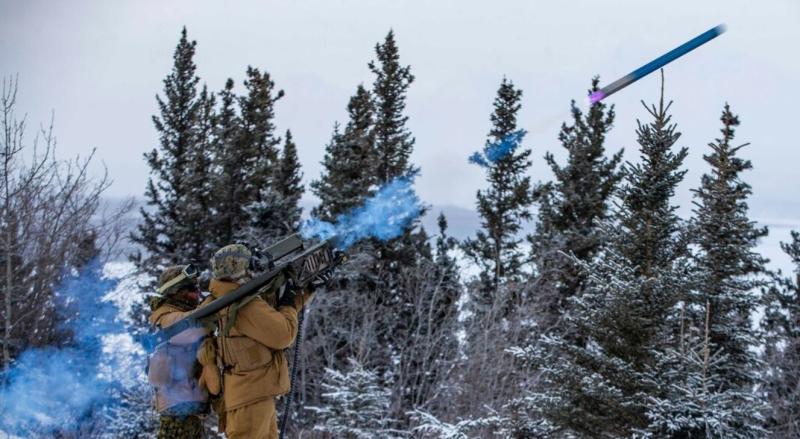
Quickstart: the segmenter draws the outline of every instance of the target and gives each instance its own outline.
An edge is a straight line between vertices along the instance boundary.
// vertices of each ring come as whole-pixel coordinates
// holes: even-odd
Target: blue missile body
[[[660,68],[724,33],[726,29],[724,25],[718,25],[661,56],[595,92],[590,94],[590,102],[592,105],[596,103]]]

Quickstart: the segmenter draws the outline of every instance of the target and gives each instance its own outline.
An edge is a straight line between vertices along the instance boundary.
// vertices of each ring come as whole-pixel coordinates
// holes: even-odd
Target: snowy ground
[[[127,388],[133,387],[137,381],[140,382],[144,380],[144,366],[142,362],[145,352],[142,346],[134,341],[133,337],[128,333],[116,333],[103,336],[103,355],[105,360],[101,372],[105,378],[118,382]],[[145,280],[140,277],[134,276],[135,268],[131,262],[112,262],[105,265],[103,272],[104,276],[120,280],[115,288],[104,296],[103,300],[111,302],[118,308],[119,312],[117,318],[127,326],[132,325],[131,312],[135,304],[140,304],[144,297],[137,284]]]

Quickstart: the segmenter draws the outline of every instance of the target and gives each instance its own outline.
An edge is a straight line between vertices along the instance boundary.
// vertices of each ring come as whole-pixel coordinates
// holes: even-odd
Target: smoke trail
[[[109,352],[104,347],[110,337],[126,332],[123,323],[117,319],[118,309],[114,304],[104,299],[105,295],[116,287],[117,282],[103,276],[98,264],[93,264],[78,275],[67,279],[61,287],[57,289],[55,300],[60,314],[65,317],[60,329],[71,335],[69,344],[62,347],[33,348],[21,353],[9,369],[4,372],[7,385],[0,389],[0,398],[3,408],[0,418],[0,430],[24,436],[33,435],[48,435],[84,427],[100,411],[113,404],[113,400],[118,393],[120,369],[130,365],[124,364],[115,364],[120,358],[109,358]]]
[[[498,142],[487,145],[484,149],[483,153],[479,152],[475,152],[468,158],[469,162],[485,168],[511,154],[518,148],[527,132],[524,130],[518,130],[506,136]]]
[[[422,210],[420,201],[413,189],[411,180],[407,178],[398,178],[384,186],[373,196],[366,200],[363,206],[357,208],[346,214],[338,216],[335,223],[330,223],[314,218],[307,221],[301,226],[301,234],[307,238],[316,237],[322,239],[327,239],[333,236],[337,236],[337,247],[344,250],[357,241],[369,237],[385,240],[400,236],[409,224],[420,215]]]

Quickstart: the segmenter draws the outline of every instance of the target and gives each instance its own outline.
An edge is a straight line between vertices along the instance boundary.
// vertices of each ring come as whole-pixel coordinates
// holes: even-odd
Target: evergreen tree
[[[692,224],[692,240],[696,245],[694,287],[683,299],[680,323],[680,338],[664,356],[668,364],[653,369],[657,371],[676,371],[663,376],[665,395],[656,401],[648,416],[651,421],[649,432],[658,437],[668,434],[679,437],[759,437],[765,434],[762,415],[764,407],[754,390],[760,385],[763,365],[753,349],[764,344],[759,330],[753,329],[750,320],[759,301],[756,290],[764,284],[764,259],[754,251],[758,240],[767,234],[766,228],[758,228],[747,216],[747,197],[751,194],[750,186],[741,179],[740,173],[751,168],[751,163],[736,156],[736,152],[745,145],[734,147],[732,143],[738,119],[726,104],[722,114],[723,136],[709,144],[713,151],[703,157],[712,166],[712,172],[703,176],[700,189],[695,190],[696,202],[695,217]]]
[[[753,167],[750,162],[735,155],[745,145],[733,146],[734,130],[739,121],[726,103],[721,118],[723,124],[722,137],[709,144],[713,152],[703,157],[712,166],[712,172],[703,176],[701,187],[695,191],[696,203],[694,227],[694,240],[701,250],[696,258],[700,275],[696,303],[710,302],[710,338],[713,349],[721,349],[729,359],[719,372],[730,386],[749,392],[756,383],[755,375],[761,366],[751,348],[761,344],[759,333],[751,329],[750,318],[759,301],[754,291],[765,285],[763,280],[755,277],[765,273],[765,259],[754,251],[759,239],[767,235],[767,229],[758,227],[747,217],[748,209],[746,201],[751,193],[751,187],[741,179],[740,173]]]
[[[525,175],[531,165],[529,149],[520,149],[520,143],[525,131],[517,131],[517,114],[521,106],[522,91],[515,88],[512,81],[503,78],[494,102],[494,110],[491,116],[492,127],[481,155],[474,156],[473,161],[480,164],[486,169],[489,188],[477,193],[477,208],[482,220],[482,230],[477,233],[475,239],[467,239],[463,245],[464,252],[481,268],[480,279],[481,300],[490,302],[499,286],[506,281],[519,282],[522,277],[523,254],[517,236],[523,221],[530,219],[529,208],[532,202],[529,177]]]
[[[363,365],[378,374],[391,392],[390,416],[399,419],[419,401],[429,402],[434,396],[439,373],[432,373],[424,366],[433,364],[443,355],[424,342],[448,343],[447,337],[453,337],[448,321],[432,322],[427,318],[440,312],[454,317],[454,311],[439,309],[442,295],[427,236],[415,220],[400,237],[384,242],[377,239],[362,241],[349,249],[349,262],[343,266],[335,286],[342,293],[327,297],[319,306],[329,310],[309,323],[309,342],[316,350],[316,358],[324,358],[326,367],[341,371],[348,356],[363,359]],[[399,178],[414,178],[419,171],[408,162],[414,141],[405,125],[405,94],[413,78],[408,67],[400,66],[394,35],[391,31],[383,43],[376,46],[377,60],[368,64],[375,77],[372,92],[360,86],[348,104],[349,120],[343,132],[336,126],[326,150],[323,176],[312,184],[312,189],[322,202],[311,214],[331,221],[358,206],[380,186]],[[346,333],[342,327],[351,328]]]
[[[225,88],[219,93],[220,105],[215,126],[216,130],[214,168],[216,172],[214,187],[215,224],[217,233],[216,245],[221,246],[237,240],[243,240],[256,242],[282,235],[288,230],[295,227],[294,210],[288,213],[289,217],[281,216],[281,211],[286,205],[278,190],[274,186],[281,173],[281,153],[278,146],[282,140],[275,136],[275,104],[284,94],[282,90],[277,90],[270,74],[248,66],[244,83],[246,93],[240,97],[233,94],[234,82],[230,78],[226,83]],[[296,150],[293,157],[296,163]]]
[[[800,370],[800,232],[791,231],[792,242],[781,244],[782,249],[791,259],[795,267],[795,279],[778,277],[776,284],[768,290],[765,316],[762,323],[768,335],[765,355],[768,366],[766,393],[768,404],[766,426],[775,438],[795,438],[800,434]]]
[[[349,118],[344,133],[339,133],[337,126],[327,147],[325,156],[322,163],[324,170],[323,176],[311,184],[312,190],[320,199],[320,204],[312,211],[312,215],[327,221],[334,221],[336,217],[362,204],[364,200],[370,193],[377,180],[374,162],[376,158],[374,132],[374,111],[371,95],[363,86],[359,85],[354,96],[350,100],[347,107]]]
[[[651,423],[641,435],[645,437],[667,437],[680,438],[709,437],[742,438],[763,437],[766,432],[759,428],[741,428],[742,420],[759,418],[759,413],[741,409],[758,405],[758,395],[754,392],[740,392],[726,384],[726,378],[720,373],[730,358],[720,350],[713,350],[710,335],[711,306],[709,301],[705,305],[704,328],[692,328],[681,335],[680,344],[667,350],[663,355],[658,355],[655,369],[660,376],[653,375],[653,379],[664,384],[663,396],[653,397],[647,415]]]
[[[283,90],[275,91],[275,84],[268,72],[261,73],[258,68],[248,67],[244,84],[248,95],[239,97],[239,103],[241,111],[241,148],[251,153],[246,162],[239,164],[249,172],[244,183],[247,189],[245,193],[259,201],[258,191],[272,183],[273,169],[279,161],[279,150],[280,138],[275,136],[274,113],[274,106],[277,101],[284,96]]]
[[[330,434],[335,437],[354,439],[381,437],[391,437],[393,432],[391,428],[392,420],[386,417],[390,401],[390,392],[382,385],[379,375],[373,371],[366,369],[354,359],[349,359],[349,370],[342,372],[332,369],[326,369],[322,396],[324,404],[320,407],[314,407],[310,409],[316,412],[321,420],[319,424],[315,426],[315,430]]]
[[[301,182],[302,174],[296,148],[290,131],[288,129],[279,160],[276,164],[270,185],[261,189],[259,196],[260,201],[254,202],[249,209],[251,220],[251,236],[258,242],[280,238],[297,231],[299,227],[302,209],[299,205],[304,189]]]
[[[214,160],[213,167],[215,176],[213,180],[214,229],[217,235],[215,241],[216,246],[223,246],[234,241],[238,231],[244,227],[247,216],[245,209],[248,198],[246,188],[243,183],[248,176],[248,168],[244,164],[251,160],[248,149],[242,147],[242,131],[241,122],[237,109],[237,97],[234,92],[234,80],[229,78],[226,82],[224,89],[218,93],[220,106],[217,112],[214,137]]]
[[[409,66],[402,66],[399,61],[399,52],[394,36],[394,32],[390,30],[382,44],[376,44],[375,48],[377,60],[369,62],[369,68],[375,75],[373,87],[373,95],[376,112],[375,119],[375,146],[377,154],[376,173],[378,184],[385,184],[400,176],[413,177],[420,171],[409,162],[415,140],[406,127],[408,117],[404,115],[407,90],[414,79]]]
[[[680,135],[667,112],[670,105],[663,105],[663,84],[660,106],[646,107],[654,120],[636,130],[643,162],[626,166],[625,179],[619,193],[621,204],[615,209],[613,217],[601,225],[603,247],[592,261],[585,263],[573,258],[590,276],[587,287],[571,301],[572,309],[565,319],[574,338],[562,336],[544,337],[539,345],[514,351],[520,359],[540,367],[540,391],[511,405],[524,428],[542,433],[560,432],[590,437],[627,437],[649,426],[647,415],[650,401],[661,393],[661,382],[652,378],[664,372],[655,370],[657,356],[671,339],[667,335],[676,320],[669,318],[681,291],[685,291],[688,269],[684,226],[675,213],[677,207],[669,203],[685,172],[679,169],[688,153],[685,147],[674,152],[673,147]]]
[[[299,204],[302,196],[305,191],[302,181],[303,175],[297,152],[297,148],[292,136],[291,131],[287,130],[275,179],[274,186],[277,191],[282,197],[284,205],[282,211],[284,212],[285,222],[289,226],[286,230],[287,233],[297,231],[301,219],[302,209]]]
[[[577,261],[588,262],[596,253],[603,241],[596,222],[606,219],[610,199],[623,175],[618,169],[622,156],[621,150],[608,159],[605,155],[605,137],[613,125],[615,115],[613,107],[608,108],[601,102],[593,104],[585,115],[573,101],[571,105],[572,111],[571,125],[563,124],[559,136],[559,141],[568,154],[566,165],[560,166],[550,152],[544,156],[554,175],[554,181],[538,185],[534,191],[535,200],[538,204],[538,220],[535,233],[527,238],[531,244],[535,275],[536,301],[538,305],[537,318],[543,331],[559,331],[559,321],[569,307],[569,299],[580,293],[586,282],[586,275],[579,267]],[[598,90],[599,77],[592,80],[590,92]]]
[[[213,203],[213,189],[214,176],[212,172],[212,164],[214,152],[215,110],[215,97],[207,91],[207,87],[203,86],[198,97],[199,112],[196,130],[197,139],[190,155],[190,160],[187,165],[186,174],[187,201],[181,215],[182,220],[178,225],[181,229],[181,235],[192,238],[185,244],[191,246],[189,251],[193,258],[188,261],[206,263],[209,253],[216,250],[214,243],[216,236],[216,231],[202,226],[212,220],[213,215],[210,209]]]
[[[394,32],[390,30],[382,44],[375,44],[376,60],[367,64],[375,77],[372,94],[375,111],[374,137],[375,141],[375,156],[373,170],[377,185],[383,185],[397,178],[415,178],[420,170],[409,162],[415,141],[406,125],[408,118],[405,114],[405,102],[407,90],[414,79],[409,66],[401,66],[399,58],[399,52],[394,36]],[[405,233],[398,238],[377,245],[380,263],[374,271],[385,273],[383,281],[386,291],[391,290],[400,268],[413,266],[419,257],[430,257],[430,249],[427,242],[428,238],[424,230],[418,227],[418,221],[414,221],[407,228]]]
[[[207,92],[198,97],[196,69],[193,59],[197,42],[188,40],[186,29],[184,28],[174,54],[174,63],[172,71],[164,80],[164,97],[156,96],[161,115],[152,118],[160,140],[160,146],[144,155],[151,170],[145,194],[147,208],[141,207],[142,222],[131,236],[132,241],[142,246],[147,256],[138,253],[132,257],[138,269],[150,274],[154,280],[164,266],[181,262],[206,260],[208,256],[201,251],[205,245],[205,237],[194,229],[203,222],[197,222],[200,212],[195,208],[197,202],[201,202],[202,190],[191,187],[204,177],[196,173],[205,166],[206,152],[203,148],[204,141],[201,137],[207,114]]]

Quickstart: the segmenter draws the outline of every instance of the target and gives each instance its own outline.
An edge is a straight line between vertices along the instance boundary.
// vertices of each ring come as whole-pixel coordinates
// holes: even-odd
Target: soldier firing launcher
[[[263,251],[264,272],[258,275],[235,290],[190,313],[182,319],[156,333],[154,338],[157,345],[188,329],[203,326],[215,321],[215,314],[221,310],[246,298],[260,293],[261,289],[275,278],[281,274],[289,274],[298,287],[304,287],[322,273],[333,269],[344,261],[344,255],[334,249],[335,236],[306,248],[302,239],[296,234],[284,239]]]

